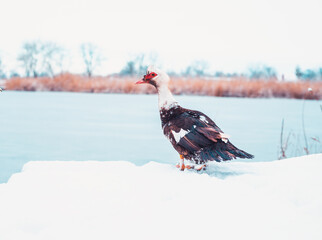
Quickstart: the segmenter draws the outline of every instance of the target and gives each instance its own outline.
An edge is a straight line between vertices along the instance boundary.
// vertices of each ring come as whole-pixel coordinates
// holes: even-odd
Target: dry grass
[[[268,98],[272,97],[305,99],[322,99],[322,82],[282,82],[274,80],[259,80],[253,81],[243,78],[208,80],[200,78],[183,78],[177,77],[172,79],[170,87],[175,94],[198,95],[233,97]],[[47,77],[35,78],[13,78],[6,81],[5,87],[7,90],[30,91],[59,91],[82,92],[111,93],[152,94],[156,92],[152,86],[146,85],[137,85],[133,84],[140,78],[115,76],[103,77],[94,77],[90,78],[79,75],[65,73],[52,78]],[[308,93],[308,88],[312,88],[314,90]]]

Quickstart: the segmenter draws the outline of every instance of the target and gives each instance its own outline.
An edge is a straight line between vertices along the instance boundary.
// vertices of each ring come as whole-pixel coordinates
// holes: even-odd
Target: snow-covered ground
[[[175,164],[178,159],[178,154],[163,135],[161,128],[156,95],[95,94],[77,93],[43,92],[19,92],[5,91],[0,94],[0,183],[6,182],[13,173],[21,171],[23,165],[29,161],[48,161],[52,160],[71,161],[85,161],[89,160],[104,161],[117,161],[126,160],[138,165],[153,161],[164,163]],[[304,152],[300,148],[303,144],[302,129],[301,116],[303,100],[289,99],[258,99],[226,98],[187,96],[175,96],[182,106],[204,112],[216,122],[231,138],[232,143],[242,149],[255,155],[255,159],[250,161],[271,161],[277,159],[282,118],[285,120],[285,139],[291,130],[295,134],[291,136],[287,156],[301,155],[298,151]],[[321,152],[321,147],[309,137],[317,137],[322,139],[322,115],[318,101],[306,101],[305,110],[305,126],[309,144],[316,148],[314,152]]]
[[[206,173],[198,173],[190,171],[181,172],[172,165],[153,162],[138,167],[129,162],[118,161],[106,162],[95,161],[51,162],[30,162],[25,165],[22,172],[13,175],[8,182],[0,185],[0,239],[5,240],[97,239],[249,239],[291,239],[303,239],[318,240],[322,239],[322,154],[278,161],[250,163],[244,162],[228,162],[210,165]]]

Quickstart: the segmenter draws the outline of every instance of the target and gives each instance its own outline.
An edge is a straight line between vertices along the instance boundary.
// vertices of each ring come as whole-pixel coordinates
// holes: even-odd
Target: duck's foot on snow
[[[189,164],[185,165],[184,162],[184,156],[182,155],[180,155],[180,162],[175,166],[178,168],[182,171],[184,171],[186,169],[193,169],[197,171],[204,170],[206,170],[206,166],[208,165],[204,164],[191,164],[191,165]]]
[[[194,169],[198,171],[205,170],[206,170],[207,165],[206,164],[202,164],[200,165],[196,165],[195,164]]]
[[[175,166],[178,168],[180,168],[181,171],[184,171],[185,169],[192,170],[200,171],[202,170],[206,170],[207,165],[206,164],[196,165],[188,165],[187,163],[187,165],[179,163]]]
[[[175,166],[178,168],[182,171],[184,171],[187,167],[187,169],[191,169],[189,167],[191,166],[187,165],[186,165],[182,163],[179,163]]]

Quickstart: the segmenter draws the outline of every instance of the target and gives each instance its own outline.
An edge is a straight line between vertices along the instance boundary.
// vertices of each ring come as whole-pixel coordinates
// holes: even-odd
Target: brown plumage
[[[244,158],[252,158],[253,156],[237,148],[227,139],[222,138],[224,135],[222,130],[207,116],[201,112],[185,109],[178,105],[170,110],[161,110],[160,114],[162,122],[163,132],[165,134],[179,154],[183,155],[185,159],[192,160],[199,164],[209,161],[224,161],[233,159],[237,157]],[[163,111],[171,111],[171,114],[164,116]],[[180,135],[181,130],[184,134]],[[179,134],[179,136],[175,136]]]

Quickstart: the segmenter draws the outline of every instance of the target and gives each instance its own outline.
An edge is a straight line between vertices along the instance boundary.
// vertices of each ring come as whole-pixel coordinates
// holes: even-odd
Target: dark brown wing
[[[164,127],[164,134],[168,137],[175,148],[179,153],[183,155],[192,154],[196,152],[205,147],[212,145],[218,141],[221,141],[220,133],[222,132],[209,117],[199,112],[191,111],[186,111],[175,118],[169,121]]]
[[[198,111],[190,110],[186,109],[186,113],[190,114],[188,115],[196,119],[198,119],[204,123],[208,126],[212,127],[213,128],[217,131],[223,133],[223,131],[217,126],[213,120],[203,113]]]
[[[237,148],[228,141],[222,141],[222,131],[211,119],[204,114],[200,112],[189,110],[187,110],[182,113],[165,124],[163,129],[165,134],[171,142],[174,148],[187,159],[193,160],[199,163],[202,163],[208,161],[224,161],[233,159],[237,157],[244,158],[253,158],[253,156]]]

